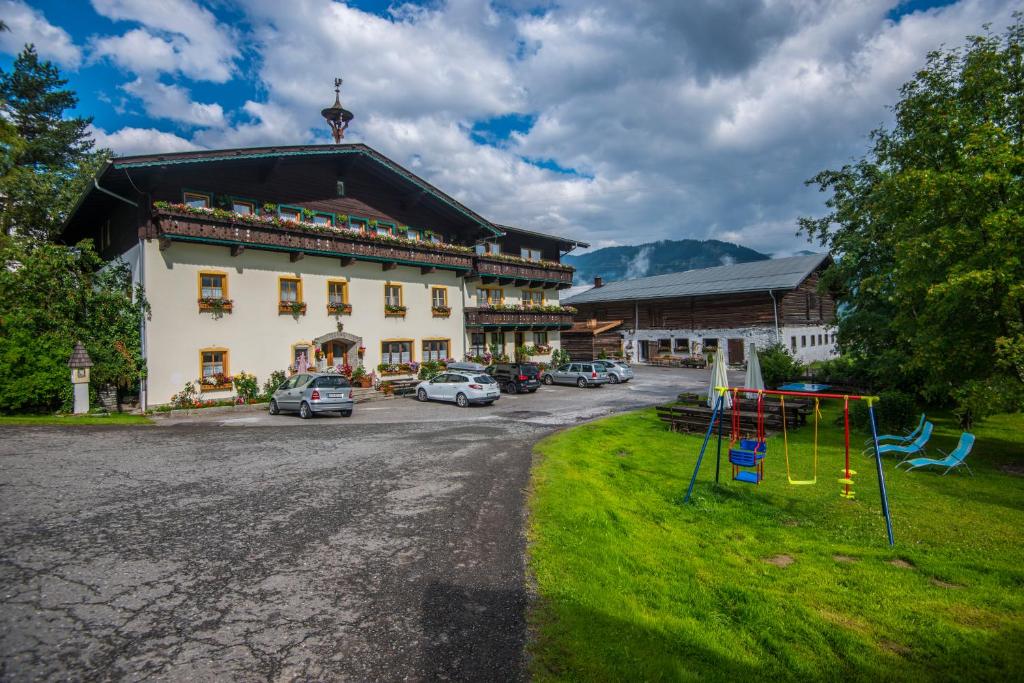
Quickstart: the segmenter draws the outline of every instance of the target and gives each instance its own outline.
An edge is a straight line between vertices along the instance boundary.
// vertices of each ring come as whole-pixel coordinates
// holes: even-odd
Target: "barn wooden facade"
[[[751,343],[761,348],[776,342],[785,343],[798,358],[804,361],[826,359],[835,354],[835,302],[832,295],[818,292],[820,273],[829,263],[826,255],[808,255],[696,270],[605,284],[570,297],[564,301],[577,309],[577,323],[593,320],[623,320],[620,331],[625,351],[635,359],[643,361],[663,356],[685,357],[723,348],[732,364],[745,362]]]
[[[601,357],[613,357],[623,353],[623,343],[621,335],[618,331],[624,321],[618,320],[588,320],[576,322],[569,330],[563,331],[561,335],[561,344],[562,350],[568,352],[571,358],[582,360],[595,359]]]

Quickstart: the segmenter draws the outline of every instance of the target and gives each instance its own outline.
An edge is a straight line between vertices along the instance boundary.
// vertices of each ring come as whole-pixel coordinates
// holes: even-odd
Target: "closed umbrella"
[[[305,352],[300,352],[296,361],[296,373],[302,373],[306,372],[309,366],[307,358]]]
[[[717,399],[718,393],[715,387],[728,387],[729,385],[724,358],[722,352],[716,351],[713,355],[711,373],[711,383],[709,389],[707,402],[708,406],[713,407]],[[731,395],[726,391],[723,408],[727,408],[731,407],[732,403]]]
[[[755,345],[751,344],[750,351],[750,356],[748,362],[744,384],[745,387],[753,389],[765,389],[759,359]]]

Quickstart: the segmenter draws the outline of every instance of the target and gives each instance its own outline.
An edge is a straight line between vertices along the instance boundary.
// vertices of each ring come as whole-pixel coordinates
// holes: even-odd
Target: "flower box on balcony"
[[[215,317],[219,317],[224,313],[230,313],[233,309],[233,300],[220,298],[205,297],[198,299],[198,310],[201,312],[209,312],[213,313]]]
[[[389,376],[406,375],[415,374],[419,368],[419,363],[411,362],[413,363],[404,363],[394,364],[382,363],[378,365],[377,370],[380,376]]]
[[[450,317],[451,313],[451,308],[447,306],[432,306],[432,313],[433,317],[438,318],[446,318]]]
[[[342,304],[336,303],[331,303],[327,304],[327,313],[333,315],[352,314],[352,305],[347,303]]]
[[[405,317],[407,308],[403,305],[385,305],[385,317]]]
[[[228,391],[233,389],[233,378],[225,375],[216,375],[214,376],[205,377],[200,380],[200,388],[202,392]]]
[[[287,314],[297,316],[306,314],[306,303],[302,302],[287,302],[281,301],[279,304],[279,314]]]

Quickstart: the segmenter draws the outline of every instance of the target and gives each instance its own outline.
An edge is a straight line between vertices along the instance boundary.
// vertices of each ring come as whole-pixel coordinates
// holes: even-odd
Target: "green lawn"
[[[714,485],[714,451],[710,448],[690,504],[682,502],[702,438],[669,433],[651,409],[566,430],[538,443],[530,505],[529,560],[539,598],[530,616],[532,673],[539,679],[603,680],[883,679],[1024,680],[1024,478],[1004,473],[1002,466],[1024,466],[1024,416],[997,416],[981,425],[971,464],[977,476],[922,471],[898,473],[885,461],[896,547],[888,547],[873,460],[854,455],[856,501],[839,498],[843,432],[830,424],[837,414],[825,412],[817,486],[791,486],[787,484],[781,437],[769,439],[765,481],[760,486],[731,482],[725,453],[721,485]],[[811,478],[811,426],[790,435],[794,479]],[[935,444],[949,451],[959,434],[951,420],[936,421]],[[772,559],[793,562],[785,567],[767,562]]]
[[[122,413],[114,413],[109,415],[98,414],[65,416],[61,415],[30,415],[0,416],[0,426],[11,425],[127,425],[152,424],[151,420],[146,416]]]

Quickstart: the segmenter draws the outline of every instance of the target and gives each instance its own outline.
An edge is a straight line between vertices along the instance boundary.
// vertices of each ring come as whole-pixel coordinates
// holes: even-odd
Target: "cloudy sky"
[[[357,115],[345,139],[370,144],[493,220],[591,241],[595,247],[688,237],[725,239],[781,256],[808,247],[795,233],[796,217],[822,212],[822,195],[802,182],[819,170],[841,164],[865,151],[868,131],[891,119],[887,108],[930,49],[957,45],[988,23],[1001,32],[1020,3],[1008,0],[679,0],[642,2],[615,0],[456,0],[409,4],[364,0],[0,0],[0,16],[12,29],[0,35],[0,66],[6,69],[25,41],[62,67],[81,98],[79,112],[93,116],[96,141],[120,154],[329,141],[319,110],[333,101],[332,78],[343,75],[342,102]]]

